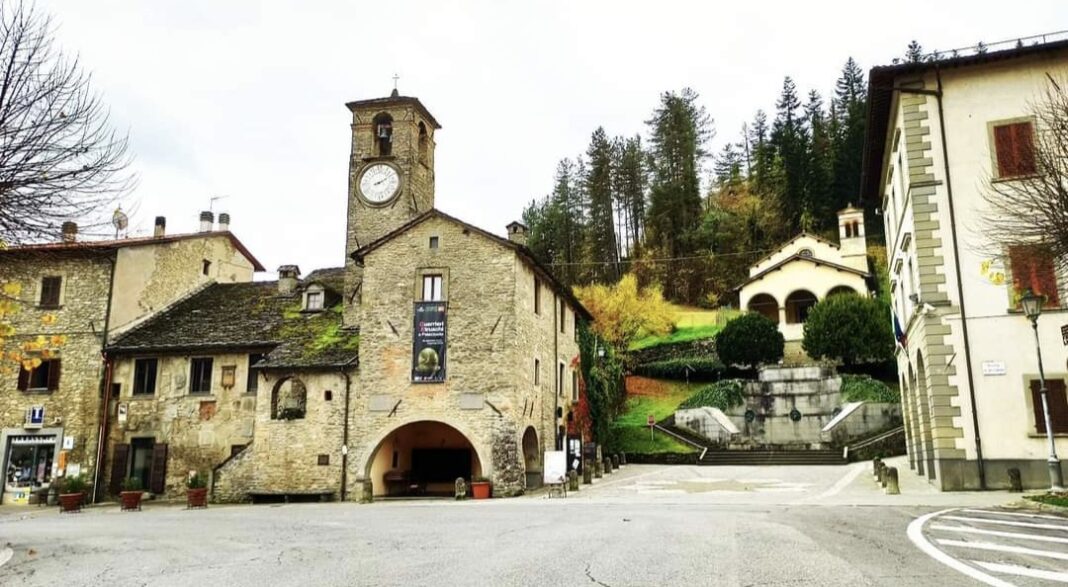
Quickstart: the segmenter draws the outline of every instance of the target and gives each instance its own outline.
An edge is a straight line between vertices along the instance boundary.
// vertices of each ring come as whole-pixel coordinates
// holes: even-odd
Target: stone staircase
[[[719,466],[799,465],[804,466],[843,465],[848,462],[839,450],[708,450],[699,461],[698,465]]]

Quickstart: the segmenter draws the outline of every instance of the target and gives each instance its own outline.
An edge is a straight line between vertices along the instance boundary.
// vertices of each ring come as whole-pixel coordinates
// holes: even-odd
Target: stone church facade
[[[109,348],[120,393],[110,417],[108,478],[113,487],[134,473],[164,479],[161,495],[179,496],[190,472],[211,473],[213,497],[219,502],[296,495],[351,499],[375,496],[448,493],[456,477],[490,479],[495,495],[515,495],[540,482],[543,451],[568,445],[566,433],[579,392],[578,324],[591,317],[570,292],[524,247],[525,227],[513,222],[505,239],[434,209],[434,133],[441,127],[417,98],[394,96],[346,104],[353,114],[345,266],[312,272],[302,279],[296,266],[281,267],[279,281],[212,285],[117,338]],[[144,464],[144,446],[165,445],[159,463]]]

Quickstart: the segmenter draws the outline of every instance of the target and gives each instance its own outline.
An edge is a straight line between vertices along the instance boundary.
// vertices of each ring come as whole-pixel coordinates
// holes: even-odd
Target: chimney
[[[65,221],[61,227],[62,237],[62,242],[69,243],[75,242],[78,229],[77,223],[70,221]]]
[[[509,241],[519,244],[526,247],[529,228],[522,223],[515,221],[506,226]]]
[[[296,290],[300,272],[298,265],[283,265],[278,268],[278,291],[280,295],[292,295]]]
[[[153,235],[157,238],[165,236],[166,220],[164,216],[157,216],[155,219],[154,231]]]
[[[213,227],[214,216],[211,211],[202,211],[200,214],[200,232],[211,232]]]
[[[230,215],[224,212],[219,214],[218,221],[218,230],[224,232],[229,230],[230,219]]]

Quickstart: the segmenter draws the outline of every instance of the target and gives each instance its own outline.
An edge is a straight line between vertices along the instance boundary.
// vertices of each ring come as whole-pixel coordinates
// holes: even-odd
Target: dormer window
[[[325,293],[319,284],[313,284],[307,288],[304,294],[304,299],[303,310],[310,312],[318,312],[323,310],[325,305]]]

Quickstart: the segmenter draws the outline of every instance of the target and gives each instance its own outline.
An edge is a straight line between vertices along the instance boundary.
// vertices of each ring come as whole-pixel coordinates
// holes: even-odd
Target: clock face
[[[372,204],[382,204],[388,202],[398,193],[400,185],[400,178],[396,169],[390,165],[382,163],[377,163],[368,167],[360,177],[358,188],[361,195]]]

